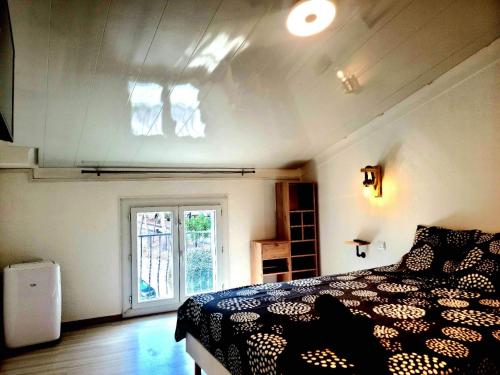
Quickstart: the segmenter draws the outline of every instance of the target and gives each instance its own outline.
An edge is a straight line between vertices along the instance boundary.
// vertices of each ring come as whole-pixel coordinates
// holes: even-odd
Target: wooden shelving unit
[[[261,240],[257,241],[252,241],[252,249],[251,258],[252,268],[251,279],[253,284],[264,283],[264,276],[275,276],[277,281],[288,281],[292,280],[291,267],[292,259],[291,261],[290,241],[282,240]]]
[[[318,234],[317,211],[317,188],[315,183],[311,182],[280,182],[276,184],[276,202],[277,224],[277,232],[278,238],[290,241],[291,251],[291,267],[292,279],[296,279],[319,276],[319,249]]]

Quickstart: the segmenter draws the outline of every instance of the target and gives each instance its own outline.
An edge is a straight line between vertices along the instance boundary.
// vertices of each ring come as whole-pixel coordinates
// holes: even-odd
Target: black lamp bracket
[[[360,246],[367,246],[371,243],[370,242],[358,239],[354,239],[353,241],[356,245],[356,255],[359,257],[365,258],[366,257],[366,253],[364,251],[360,251]]]
[[[359,246],[361,245],[356,245],[356,255],[359,257],[365,258],[366,257],[366,253],[364,252],[360,252]]]

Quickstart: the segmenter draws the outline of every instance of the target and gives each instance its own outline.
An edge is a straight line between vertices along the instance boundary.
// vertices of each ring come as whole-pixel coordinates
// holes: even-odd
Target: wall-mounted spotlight
[[[367,197],[373,196],[374,197],[382,197],[382,175],[381,166],[367,166],[361,169],[361,172],[364,173],[364,178],[363,182],[364,190],[364,195]]]
[[[287,18],[287,27],[290,33],[297,36],[304,37],[310,36],[319,33],[328,27],[334,20],[336,13],[336,8],[332,1],[328,0],[299,0],[292,8]]]
[[[353,74],[350,75],[345,73],[341,70],[337,70],[337,74],[336,72],[337,77],[341,82],[346,93],[353,93],[359,90],[360,86],[358,81],[355,75]]]

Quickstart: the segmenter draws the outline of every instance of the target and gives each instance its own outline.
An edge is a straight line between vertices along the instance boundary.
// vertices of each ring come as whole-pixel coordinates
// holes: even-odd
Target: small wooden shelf
[[[259,241],[252,241],[252,250],[251,257],[252,271],[251,275],[252,283],[256,284],[264,282],[264,276],[277,276],[278,280],[276,281],[291,281],[291,258],[290,241],[273,240],[261,240]]]
[[[316,268],[312,268],[308,269],[302,269],[292,270],[292,274],[293,273],[303,272],[316,271]]]
[[[264,274],[275,273],[280,273],[289,272],[287,271],[282,271],[281,272],[280,267],[275,266],[273,267],[263,267],[263,272]],[[274,271],[276,271],[277,272],[272,272]],[[270,270],[271,272],[269,272]]]
[[[345,241],[346,244],[353,246],[366,246],[371,244],[372,243],[367,241],[361,240],[348,240],[350,241]]]
[[[282,275],[289,274],[288,270],[287,272],[281,272],[267,273],[263,273],[263,276],[271,276]]]

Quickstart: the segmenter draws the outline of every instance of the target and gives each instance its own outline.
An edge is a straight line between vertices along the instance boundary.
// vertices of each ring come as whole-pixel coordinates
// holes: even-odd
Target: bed
[[[208,374],[280,374],[377,373],[495,374],[500,372],[500,298],[498,278],[500,265],[500,235],[474,231],[452,231],[444,228],[418,226],[413,248],[398,264],[350,273],[275,283],[255,285],[195,296],[187,300],[179,309],[176,336],[177,341],[187,338],[187,350]]]

